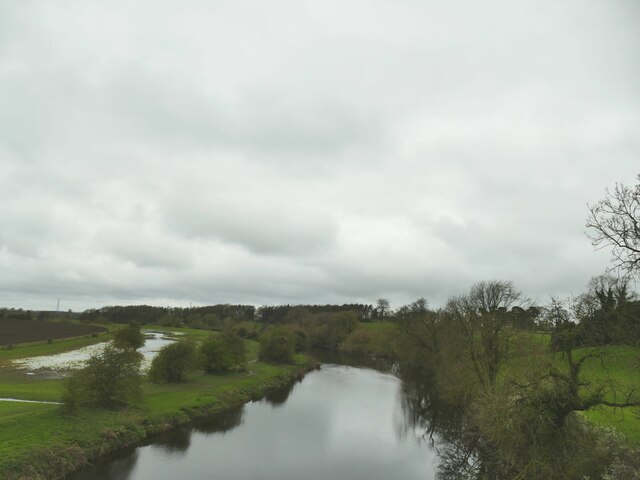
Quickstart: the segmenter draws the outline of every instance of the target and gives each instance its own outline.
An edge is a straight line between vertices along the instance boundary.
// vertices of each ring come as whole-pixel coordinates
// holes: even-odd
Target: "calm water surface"
[[[401,382],[396,377],[366,368],[357,368],[341,365],[324,365],[321,370],[310,373],[298,384],[195,426],[178,430],[157,438],[151,444],[137,448],[93,469],[76,474],[68,480],[154,480],[161,479],[201,480],[213,478],[223,480],[327,480],[331,479],[366,480],[426,480],[435,478],[436,456],[426,441],[419,441],[415,432],[403,419]]]

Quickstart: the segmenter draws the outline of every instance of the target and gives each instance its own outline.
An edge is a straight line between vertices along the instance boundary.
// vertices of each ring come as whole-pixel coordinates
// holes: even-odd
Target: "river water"
[[[401,382],[397,377],[371,369],[325,363],[321,369],[310,373],[300,383],[193,426],[183,428],[155,438],[151,443],[122,453],[100,465],[71,476],[68,480],[152,480],[165,479],[198,480],[212,479],[225,480],[327,480],[332,479],[365,480],[426,480],[435,478],[438,460],[430,445],[407,423],[403,405],[403,391]]]

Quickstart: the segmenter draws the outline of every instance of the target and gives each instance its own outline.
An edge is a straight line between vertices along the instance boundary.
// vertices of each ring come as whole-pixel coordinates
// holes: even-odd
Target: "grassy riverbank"
[[[60,478],[70,471],[114,450],[141,442],[148,436],[260,397],[269,391],[287,384],[302,376],[312,366],[304,356],[298,356],[294,365],[275,366],[256,361],[258,343],[247,341],[248,371],[218,376],[205,375],[200,372],[191,373],[186,383],[158,385],[145,382],[143,400],[138,404],[121,411],[84,411],[76,415],[63,414],[59,405],[0,402],[0,478],[7,480],[46,479]],[[27,379],[17,371],[9,369],[5,361],[5,371],[0,372],[0,396],[38,400],[59,400],[62,389],[62,381],[58,379]],[[209,335],[211,332],[189,331],[182,332],[191,338]]]

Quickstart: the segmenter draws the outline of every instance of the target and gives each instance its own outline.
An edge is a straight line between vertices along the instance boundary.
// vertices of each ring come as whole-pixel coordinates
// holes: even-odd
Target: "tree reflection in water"
[[[471,429],[466,422],[462,409],[446,402],[438,394],[433,381],[413,378],[404,378],[401,402],[404,419],[404,431],[413,430],[422,439],[428,442],[438,455],[438,462],[436,478],[440,480],[502,480],[510,478],[506,472],[501,472],[499,467],[475,430]]]
[[[285,404],[291,393],[295,387],[299,382],[295,382],[283,387],[275,390],[265,395],[264,400],[268,403],[273,407],[276,408],[280,407]]]
[[[175,430],[157,437],[153,438],[152,448],[160,450],[169,455],[183,454],[187,451],[191,444],[191,427],[180,427]]]
[[[399,396],[400,382],[390,375],[383,375],[368,368],[354,368],[326,365],[318,372],[310,373],[305,385],[291,386],[272,394],[266,399],[216,415],[193,426],[155,437],[130,460],[128,470],[121,464],[100,466],[84,477],[70,477],[74,480],[101,479],[116,480],[170,478],[208,478],[208,474],[215,471],[220,478],[311,478],[320,480],[324,478],[396,478],[401,479],[434,478],[434,456],[426,446],[410,442],[396,441],[390,420],[402,417]],[[379,369],[372,358],[366,357],[349,363],[387,371],[396,367],[390,363]],[[117,473],[108,475],[116,467]],[[426,418],[416,414],[415,419]]]
[[[69,477],[69,480],[111,480],[115,478],[125,480],[129,478],[134,470],[139,457],[138,450],[132,450],[131,453],[124,457],[109,461],[107,458],[104,465],[97,469],[93,468],[89,469],[81,470]]]
[[[219,413],[196,423],[192,429],[198,432],[209,435],[220,433],[225,433],[243,424],[245,417],[245,406],[241,404],[241,406]]]
[[[155,450],[162,452],[165,457],[178,455],[184,456],[191,445],[191,438],[194,431],[208,435],[227,432],[239,426],[243,423],[245,415],[245,405],[240,406],[212,416],[191,426],[180,427],[169,432],[152,437],[145,443]],[[109,456],[96,468],[81,470],[70,476],[67,480],[111,480],[115,479],[124,480],[130,478],[135,469],[139,456],[139,450],[135,448],[126,453],[122,451],[116,454],[116,458]]]
[[[490,449],[482,442],[476,431],[470,428],[464,417],[462,409],[447,402],[439,395],[433,379],[425,372],[401,371],[396,361],[367,355],[357,355],[338,352],[320,351],[314,353],[314,358],[322,362],[368,368],[401,376],[403,384],[400,399],[403,416],[402,422],[398,427],[398,434],[402,437],[416,435],[419,440],[426,441],[436,451],[439,460],[436,475],[438,480],[507,480],[513,477],[503,471],[495,461]]]

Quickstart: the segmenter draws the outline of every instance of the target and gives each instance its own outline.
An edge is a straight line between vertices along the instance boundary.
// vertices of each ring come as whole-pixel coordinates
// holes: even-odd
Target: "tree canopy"
[[[142,355],[134,350],[130,349],[119,349],[112,345],[107,345],[99,352],[88,359],[84,368],[76,371],[66,379],[63,399],[65,404],[70,411],[82,406],[93,406],[107,408],[115,408],[137,400],[142,396],[142,378],[140,374]]]
[[[141,330],[139,325],[133,321],[130,325],[117,331],[114,336],[114,347],[122,349],[129,349],[136,350],[144,345],[145,341],[144,335]]]
[[[153,360],[149,372],[149,376],[151,380],[157,383],[178,383],[184,381],[187,368],[192,364],[195,353],[195,349],[194,345],[188,342],[177,342],[165,346],[160,350],[158,354]]]

